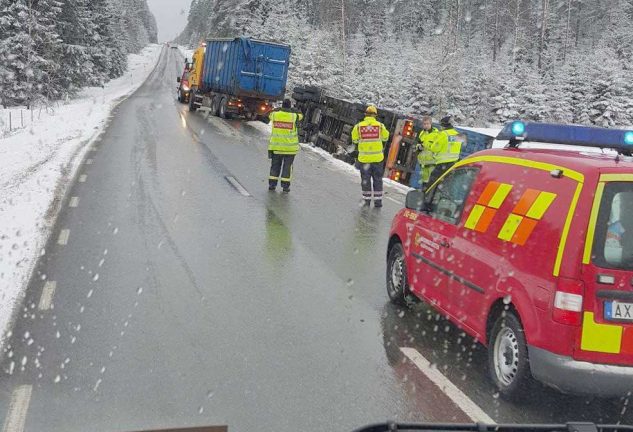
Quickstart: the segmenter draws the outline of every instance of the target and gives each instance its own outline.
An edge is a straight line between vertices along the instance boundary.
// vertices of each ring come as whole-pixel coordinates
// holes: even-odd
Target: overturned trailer
[[[320,87],[310,86],[294,87],[292,97],[296,103],[295,107],[305,115],[299,134],[302,142],[310,143],[351,164],[354,163],[354,146],[351,140],[351,131],[354,125],[364,118],[366,105],[341,99],[330,95]],[[384,109],[378,108],[378,120],[384,124],[390,133],[390,139],[385,148],[385,157],[386,163],[385,176],[411,187],[419,187],[420,170],[416,149],[417,137],[422,129],[421,119]],[[462,148],[461,158],[465,157],[477,151],[492,147],[494,136],[467,128],[455,127],[465,138],[465,144]]]

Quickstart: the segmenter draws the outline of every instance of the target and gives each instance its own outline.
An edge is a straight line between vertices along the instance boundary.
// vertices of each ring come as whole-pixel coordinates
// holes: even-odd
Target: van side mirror
[[[424,211],[426,207],[425,202],[425,192],[418,190],[412,190],[407,193],[406,198],[405,207],[408,209],[414,210],[419,212]]]
[[[177,83],[180,83],[181,81],[181,77],[177,77]]]

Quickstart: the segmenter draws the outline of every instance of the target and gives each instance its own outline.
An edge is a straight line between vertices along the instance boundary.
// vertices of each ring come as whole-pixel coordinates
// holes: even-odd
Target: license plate
[[[606,301],[605,304],[604,313],[605,319],[609,320],[628,321],[633,321],[633,303],[626,303],[615,301]]]

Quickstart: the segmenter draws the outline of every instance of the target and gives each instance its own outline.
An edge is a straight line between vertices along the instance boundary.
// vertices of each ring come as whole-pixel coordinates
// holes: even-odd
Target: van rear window
[[[633,182],[609,182],[605,186],[596,224],[592,258],[595,265],[606,268],[633,270]]]

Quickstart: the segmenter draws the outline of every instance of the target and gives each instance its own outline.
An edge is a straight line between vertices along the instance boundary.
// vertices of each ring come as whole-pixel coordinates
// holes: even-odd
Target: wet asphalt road
[[[209,117],[203,112],[192,114],[175,100],[175,79],[180,73],[182,58],[176,50],[164,50],[155,72],[137,92],[117,108],[109,126],[78,172],[45,253],[31,282],[0,364],[0,418],[8,412],[14,389],[30,385],[31,393],[25,424],[26,431],[117,431],[224,424],[237,431],[347,431],[364,424],[387,419],[406,421],[468,421],[468,416],[402,354],[399,347],[414,347],[494,420],[501,422],[560,422],[570,420],[633,423],[626,401],[569,397],[537,385],[521,404],[499,400],[486,378],[486,350],[423,305],[410,312],[388,305],[384,284],[385,252],[391,219],[401,206],[388,199],[383,210],[359,208],[360,188],[357,180],[314,153],[303,151],[298,158],[291,195],[267,192],[267,135],[261,125]],[[55,283],[51,309],[39,310],[45,283]],[[226,178],[234,177],[251,195],[243,196]],[[69,230],[67,245],[57,244],[61,230]],[[388,188],[389,197],[402,203],[404,196]]]

